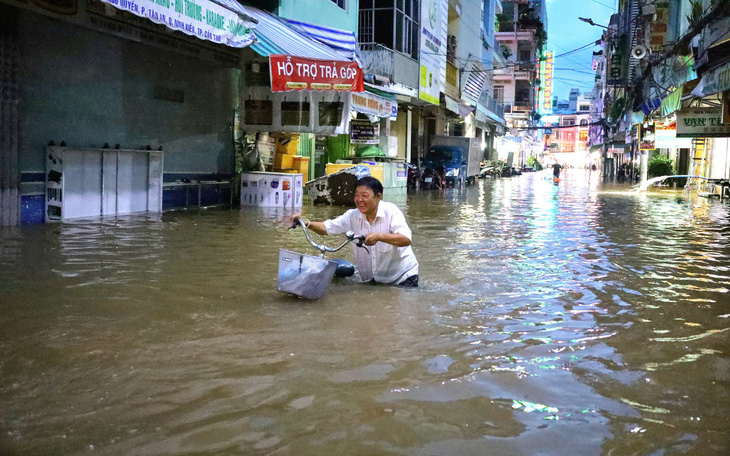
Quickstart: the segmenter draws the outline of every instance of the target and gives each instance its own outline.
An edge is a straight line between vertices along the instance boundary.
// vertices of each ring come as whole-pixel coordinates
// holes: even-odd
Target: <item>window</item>
[[[342,102],[319,102],[319,126],[336,126],[340,124],[344,105]]]
[[[269,100],[246,100],[244,106],[244,123],[248,125],[271,125],[273,122],[273,102]]]
[[[533,89],[530,82],[522,80],[516,80],[515,97],[515,105],[520,106],[531,106],[532,104],[531,96],[533,92]]]
[[[332,2],[340,8],[344,10],[346,10],[346,0],[331,0]]]
[[[418,60],[419,48],[419,6],[420,2],[412,0],[361,0],[359,14],[358,38],[362,49],[374,49],[377,44],[405,54]]]
[[[504,86],[494,86],[493,93],[493,97],[498,103],[503,104],[504,102]]]
[[[309,125],[310,111],[310,102],[298,102],[281,102],[281,121],[282,125],[290,125],[305,126]]]
[[[581,119],[580,122],[580,126],[584,126],[582,127],[588,126],[588,120],[586,119]]]
[[[269,67],[268,63],[258,62],[244,64],[244,72],[246,85],[251,86],[256,86],[271,87]]]

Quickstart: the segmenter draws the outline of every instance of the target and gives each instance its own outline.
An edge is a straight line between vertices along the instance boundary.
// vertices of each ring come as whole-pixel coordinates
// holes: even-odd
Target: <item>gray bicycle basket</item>
[[[280,248],[277,284],[277,290],[308,299],[316,300],[324,296],[327,292],[337,267],[337,263],[323,258],[302,254]]]

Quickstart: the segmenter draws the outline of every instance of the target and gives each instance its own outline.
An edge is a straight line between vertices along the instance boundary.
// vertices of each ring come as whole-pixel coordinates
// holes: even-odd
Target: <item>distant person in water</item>
[[[562,166],[558,163],[556,161],[556,163],[552,165],[554,178],[559,179]]]

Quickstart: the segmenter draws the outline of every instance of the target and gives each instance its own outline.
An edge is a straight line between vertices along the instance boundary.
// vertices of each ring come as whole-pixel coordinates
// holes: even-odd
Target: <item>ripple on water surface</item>
[[[470,188],[411,194],[401,204],[413,231],[422,285],[416,290],[335,282],[324,299],[309,303],[276,292],[277,249],[309,250],[300,232],[287,231],[287,212],[250,209],[190,211],[0,230],[0,351],[0,422],[4,423],[0,449],[10,454],[82,454],[92,449],[104,454],[177,454],[238,452],[252,454],[668,454],[673,452],[722,454],[728,450],[730,366],[726,360],[730,279],[730,220],[726,203],[659,193],[637,194],[621,187],[600,185],[594,174],[569,169],[558,186],[539,172],[508,179],[480,181]],[[339,215],[344,209],[308,206],[302,210],[313,220]]]

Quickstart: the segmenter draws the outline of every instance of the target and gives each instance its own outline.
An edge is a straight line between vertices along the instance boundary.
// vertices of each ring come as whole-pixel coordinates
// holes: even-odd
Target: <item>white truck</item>
[[[480,163],[483,157],[481,138],[476,138],[453,136],[432,136],[428,153],[423,160],[422,169],[434,169],[443,168],[447,185],[463,185],[477,176],[480,170]]]

